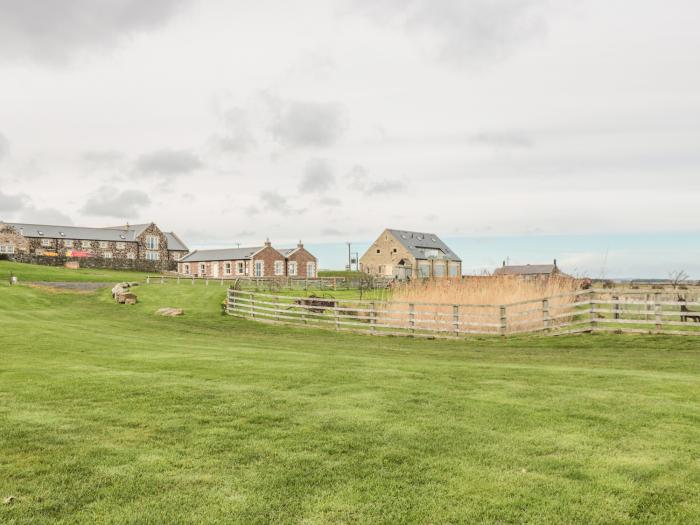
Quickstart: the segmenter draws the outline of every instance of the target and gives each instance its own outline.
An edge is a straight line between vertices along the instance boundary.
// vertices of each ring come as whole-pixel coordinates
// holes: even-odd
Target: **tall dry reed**
[[[579,288],[579,284],[575,279],[559,277],[530,280],[512,276],[486,276],[461,279],[446,279],[423,281],[415,281],[398,285],[393,291],[386,312],[382,316],[385,323],[397,326],[428,330],[437,328],[448,332],[457,330],[493,333],[500,331],[502,310],[499,306],[528,301],[533,301],[523,305],[507,306],[508,332],[541,328],[544,324],[542,299],[548,298],[549,315],[556,316],[575,300],[573,295],[555,297],[564,294],[570,294]]]

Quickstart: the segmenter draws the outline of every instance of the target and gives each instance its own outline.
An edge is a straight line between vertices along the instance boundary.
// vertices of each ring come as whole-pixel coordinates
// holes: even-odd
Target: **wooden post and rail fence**
[[[522,334],[560,335],[578,333],[601,333],[605,332],[680,335],[700,335],[700,302],[680,300],[673,292],[658,292],[649,297],[648,291],[591,289],[509,304],[446,304],[392,301],[370,301],[301,297],[228,289],[227,313],[233,316],[253,319],[257,321],[279,323],[309,327],[317,327],[379,335],[403,335],[436,338],[457,338],[478,335],[495,335],[506,336]]]

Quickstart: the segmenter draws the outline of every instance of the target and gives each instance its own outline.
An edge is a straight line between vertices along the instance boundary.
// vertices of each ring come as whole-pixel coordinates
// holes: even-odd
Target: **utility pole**
[[[352,269],[351,262],[351,243],[349,242],[347,242],[348,250],[348,262],[347,269],[350,271]]]

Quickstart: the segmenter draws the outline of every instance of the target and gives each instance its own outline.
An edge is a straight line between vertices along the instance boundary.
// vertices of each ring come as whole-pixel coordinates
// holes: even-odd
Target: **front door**
[[[214,277],[218,277],[219,269],[219,262],[214,262],[212,263],[211,264],[211,276]]]

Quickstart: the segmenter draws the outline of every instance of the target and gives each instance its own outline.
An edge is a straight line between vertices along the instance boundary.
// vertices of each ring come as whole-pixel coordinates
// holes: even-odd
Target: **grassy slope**
[[[132,281],[144,281],[148,273],[130,271],[121,271],[105,269],[95,269],[83,268],[76,270],[68,270],[63,268],[12,262],[1,260],[0,265],[0,281],[8,282],[10,274],[17,276],[20,282],[41,281],[58,281],[107,282]]]
[[[15,505],[0,505],[0,523],[221,523],[494,522],[664,523],[697,521],[700,514],[700,343],[694,339],[591,336],[555,339],[497,339],[456,342],[377,338],[267,326],[216,315],[223,292],[219,287],[155,286],[139,288],[139,306],[115,306],[105,290],[92,294],[49,293],[45,290],[0,284],[0,444],[0,497],[17,496]],[[158,318],[151,313],[159,306],[184,306],[188,314],[182,318]]]

